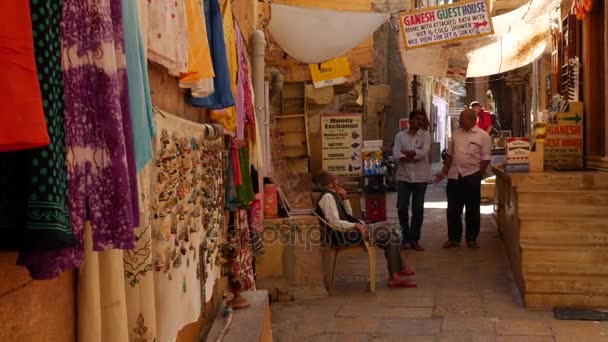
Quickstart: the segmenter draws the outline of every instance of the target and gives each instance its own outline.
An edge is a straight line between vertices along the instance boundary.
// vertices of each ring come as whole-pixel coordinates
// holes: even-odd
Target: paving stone
[[[348,318],[336,318],[328,323],[328,332],[337,333],[359,333],[363,334],[368,333],[370,334],[376,332],[379,326],[379,321],[374,319]]]
[[[495,321],[491,319],[485,318],[470,318],[452,317],[448,317],[443,319],[442,328],[442,332],[474,332],[482,334],[485,333],[494,334],[495,330]]]
[[[418,308],[396,307],[387,307],[378,305],[372,306],[353,305],[349,304],[342,307],[335,316],[342,317],[352,317],[383,318],[430,318],[434,308]]]
[[[441,324],[441,319],[383,319],[380,322],[377,332],[378,334],[404,336],[428,336],[440,334]]]
[[[401,342],[405,341],[410,342],[436,342],[437,340],[435,336],[377,336],[371,339],[372,342]]]
[[[561,321],[557,320],[552,323],[552,331],[556,341],[559,342],[568,342],[591,341],[608,341],[608,332],[606,328],[606,325],[599,322],[566,321]]]
[[[494,335],[490,334],[486,334],[464,333],[445,333],[441,335],[440,341],[443,342],[494,342]]]
[[[499,320],[496,324],[496,330],[499,335],[532,335],[536,336],[541,335],[552,335],[551,328],[549,324],[545,321],[531,320]]]
[[[497,337],[497,342],[556,342],[552,336],[541,336],[519,335],[502,335]],[[585,341],[578,341],[581,342],[587,342]],[[588,341],[591,342],[593,341]]]

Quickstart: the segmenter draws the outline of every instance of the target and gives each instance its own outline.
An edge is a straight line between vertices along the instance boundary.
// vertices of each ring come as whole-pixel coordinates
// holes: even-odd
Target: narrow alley
[[[442,249],[442,244],[446,241],[445,214],[446,203],[444,186],[440,184],[427,190],[421,245],[426,249],[422,252],[405,251],[406,260],[415,267],[418,287],[413,289],[389,289],[386,285],[388,277],[382,250],[378,251],[377,264],[378,275],[376,296],[367,292],[368,278],[367,258],[364,253],[348,254],[338,260],[336,279],[333,293],[330,297],[271,304],[273,334],[277,342],[296,341],[393,341],[432,342],[436,341],[457,342],[463,341],[478,342],[494,341],[505,342],[551,342],[608,341],[608,322],[555,321],[552,312],[527,310],[523,306],[511,273],[506,254],[492,216],[492,205],[482,206],[482,229],[479,240],[481,248],[476,250],[463,247],[456,249]],[[390,193],[387,200],[388,219],[392,222],[398,222],[395,207],[397,193]]]

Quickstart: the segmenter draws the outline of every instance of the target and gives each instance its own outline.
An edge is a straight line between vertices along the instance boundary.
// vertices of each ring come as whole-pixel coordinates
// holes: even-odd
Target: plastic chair
[[[370,280],[369,289],[371,293],[375,293],[376,289],[376,250],[374,244],[365,240],[363,244],[344,246],[339,246],[327,245],[330,249],[330,269],[328,291],[331,294],[333,290],[336,266],[337,264],[338,256],[349,251],[362,251],[367,253],[369,265],[369,272]],[[321,228],[324,230],[329,229],[333,229],[330,223],[316,213],[313,214],[320,220]],[[325,231],[322,232],[325,237]]]

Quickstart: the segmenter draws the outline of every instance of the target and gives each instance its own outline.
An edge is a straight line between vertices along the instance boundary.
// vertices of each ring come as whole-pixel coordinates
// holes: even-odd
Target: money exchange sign
[[[322,155],[322,166],[324,170],[340,176],[361,176],[362,172],[362,115],[346,114],[344,115],[325,115],[321,116]]]

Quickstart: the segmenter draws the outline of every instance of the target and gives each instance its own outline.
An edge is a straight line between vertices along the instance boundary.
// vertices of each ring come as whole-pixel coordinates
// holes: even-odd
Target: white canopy
[[[550,45],[550,36],[551,20],[558,17],[557,11],[560,0],[540,0],[528,3],[511,12],[493,18],[494,31],[493,35],[461,41],[457,43],[433,46],[409,50],[404,49],[403,38],[400,33],[399,43],[402,61],[408,73],[431,76],[447,76],[449,67],[466,68],[466,77],[478,77],[491,75],[515,69],[529,64],[539,57]]]
[[[390,18],[388,14],[368,12],[341,11],[307,8],[276,4],[271,4],[271,20],[268,27],[273,37],[282,49],[288,54],[299,61],[310,64],[320,63],[338,57],[342,56],[359,44]]]

